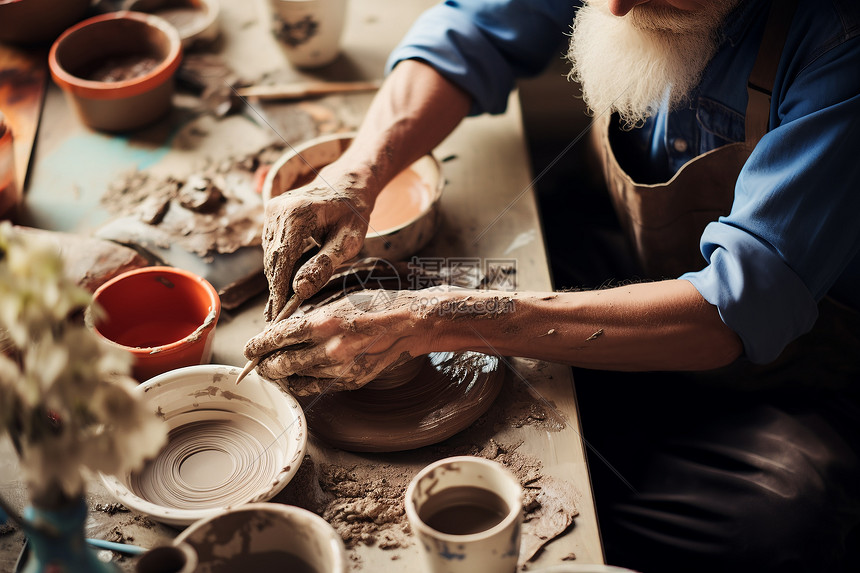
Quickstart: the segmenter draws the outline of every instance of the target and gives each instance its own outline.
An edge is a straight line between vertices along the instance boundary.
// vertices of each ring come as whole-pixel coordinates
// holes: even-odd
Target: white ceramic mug
[[[270,0],[272,32],[292,65],[299,68],[311,68],[323,66],[334,61],[340,52],[340,43],[345,21],[347,0]]]
[[[514,475],[499,463],[479,457],[460,456],[440,460],[422,469],[409,484],[405,498],[406,514],[426,563],[425,570],[434,573],[512,573],[517,570],[522,519],[522,487]]]

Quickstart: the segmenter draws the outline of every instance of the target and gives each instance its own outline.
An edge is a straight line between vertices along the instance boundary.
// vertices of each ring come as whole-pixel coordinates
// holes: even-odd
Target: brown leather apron
[[[797,3],[792,1],[772,3],[758,55],[748,81],[748,102],[745,120],[745,141],[720,147],[690,160],[666,183],[649,185],[635,183],[621,168],[611,148],[609,138],[609,117],[603,118],[599,129],[592,130],[592,137],[597,140],[604,174],[619,219],[634,247],[644,271],[650,278],[675,278],[685,272],[699,270],[706,264],[699,250],[699,241],[705,225],[730,212],[737,176],[756,144],[767,131],[772,87],[783,46]],[[729,367],[697,375],[700,383],[710,379],[723,387],[731,379],[738,387],[753,390],[800,385],[844,389],[860,394],[856,383],[860,374],[860,362],[857,358],[860,347],[860,312],[826,297],[818,304],[819,316],[813,329],[788,345],[778,359],[766,365],[754,365],[741,361]]]
[[[609,133],[611,117],[607,113],[597,119],[592,130],[592,141],[598,153],[605,180],[617,214],[646,275],[652,278],[675,278],[688,271],[699,271],[706,263],[699,250],[699,240],[707,224],[730,212],[736,181],[753,148],[767,131],[772,87],[780,57],[797,2],[793,0],[786,2],[773,1],[755,64],[748,80],[748,102],[745,121],[745,141],[726,145],[703,154],[685,163],[668,182],[659,184],[638,184],[621,168],[611,147]]]

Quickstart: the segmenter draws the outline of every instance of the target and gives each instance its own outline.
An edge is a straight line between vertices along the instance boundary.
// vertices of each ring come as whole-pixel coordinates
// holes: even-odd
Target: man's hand
[[[306,299],[324,285],[335,268],[358,253],[363,243],[375,198],[386,184],[404,169],[437,146],[467,114],[471,105],[470,96],[426,64],[416,60],[407,60],[399,63],[386,80],[372,103],[352,143],[337,160],[323,169],[318,177],[308,185],[280,196],[267,204],[263,236],[264,266],[271,294],[265,311],[266,322],[271,322],[288,301],[291,285],[299,298]],[[295,266],[311,237],[321,246],[321,250],[292,277]]]
[[[356,389],[377,378],[382,372],[400,365],[412,358],[429,351],[422,342],[422,328],[416,328],[421,316],[413,310],[416,292],[369,290],[356,292],[334,302],[312,310],[301,316],[295,316],[271,325],[262,333],[249,340],[244,351],[247,358],[263,357],[258,366],[258,372],[267,379],[278,382],[298,395],[308,395],[331,391]]]
[[[267,203],[263,233],[264,267],[270,290],[270,294],[265,311],[266,322],[272,322],[288,300],[291,288],[303,300],[313,295],[329,280],[334,269],[343,262],[357,255],[363,244],[372,207],[366,188],[356,183],[356,178],[350,174],[336,175],[334,170],[324,170],[309,184],[275,197]],[[320,246],[319,251],[299,269],[294,268],[310,242]],[[290,280],[295,270],[295,278]]]

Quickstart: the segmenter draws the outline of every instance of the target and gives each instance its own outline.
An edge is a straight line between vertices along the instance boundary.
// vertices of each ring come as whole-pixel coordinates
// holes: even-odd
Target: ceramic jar
[[[212,517],[197,521],[179,535],[174,542],[189,544],[196,550],[200,569],[206,570],[216,563],[221,571],[279,571],[299,573],[346,573],[348,565],[343,541],[335,529],[319,515],[301,508],[277,503],[252,503],[226,510]]]
[[[269,0],[271,15],[272,33],[282,48],[290,64],[298,68],[314,68],[326,65],[334,61],[340,53],[340,42],[345,22],[345,14],[348,0]]]
[[[473,456],[458,456],[439,460],[425,467],[412,479],[405,493],[404,505],[409,524],[417,539],[427,573],[516,573],[518,560],[523,516],[522,498],[523,492],[521,484],[509,470],[495,461]]]

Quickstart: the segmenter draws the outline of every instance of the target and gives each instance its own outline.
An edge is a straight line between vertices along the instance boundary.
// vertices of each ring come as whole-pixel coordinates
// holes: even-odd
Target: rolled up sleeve
[[[708,302],[718,307],[722,320],[742,338],[747,358],[759,364],[774,360],[789,342],[811,329],[817,317],[817,303],[837,284],[856,282],[853,272],[860,249],[860,162],[855,155],[860,144],[860,81],[855,73],[860,47],[856,39],[824,55],[798,75],[784,94],[774,119],[780,125],[766,134],[756,147],[741,172],[736,185],[731,213],[706,227],[699,246],[709,265],[701,271],[680,277],[690,281]]]
[[[748,359],[755,363],[767,363],[775,359],[790,341],[811,328],[818,316],[817,302],[799,276],[775,253],[749,233],[724,223],[711,223],[705,230],[702,243],[703,249],[709,254],[710,264],[699,272],[685,274],[681,278],[690,281],[707,301],[718,308],[722,321],[740,336]]]
[[[403,60],[416,59],[426,62],[449,80],[471,95],[473,102],[470,114],[505,112],[509,93],[514,88],[516,79],[538,73],[547,65],[552,57],[563,57],[563,52],[559,48],[565,33],[569,33],[578,2],[574,0],[541,0],[483,1],[470,0],[444,2],[426,11],[416,22],[390,56],[386,65],[386,73]]]

